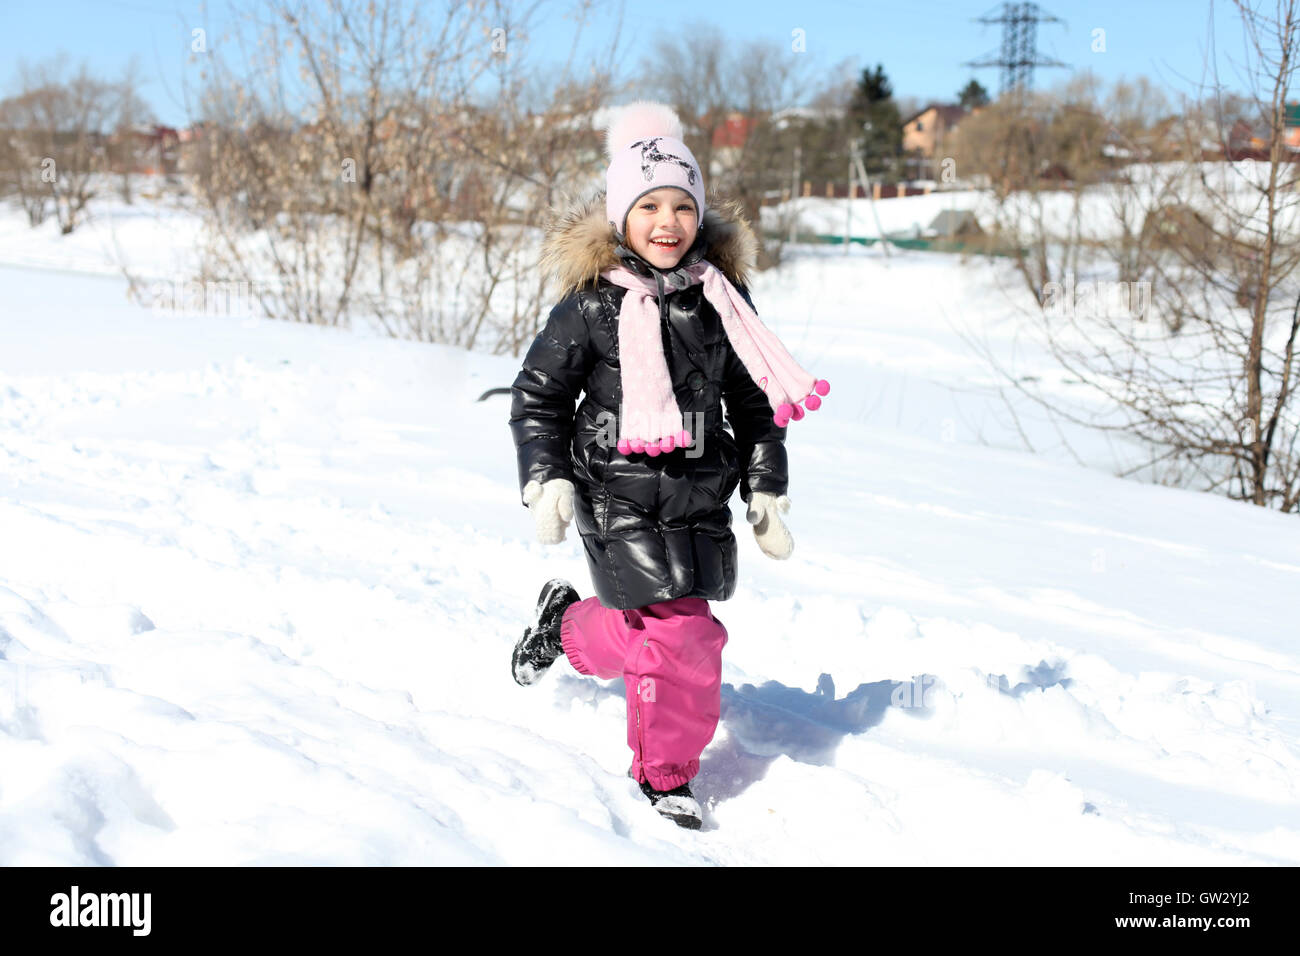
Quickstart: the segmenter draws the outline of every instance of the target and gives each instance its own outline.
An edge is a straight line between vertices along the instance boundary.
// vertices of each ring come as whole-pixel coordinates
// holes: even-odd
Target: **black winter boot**
[[[521,686],[527,686],[537,681],[562,652],[560,628],[564,611],[580,599],[578,592],[564,579],[552,579],[543,586],[536,606],[534,623],[526,629],[523,636],[515,646],[512,657],[512,672],[514,680]]]
[[[680,826],[688,829],[697,830],[702,827],[702,809],[692,793],[688,783],[666,791],[654,790],[648,782],[639,782],[641,790],[660,814],[671,819]]]

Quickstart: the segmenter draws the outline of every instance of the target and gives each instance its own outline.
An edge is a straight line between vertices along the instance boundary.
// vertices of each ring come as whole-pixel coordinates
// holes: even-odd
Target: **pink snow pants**
[[[721,652],[727,641],[727,632],[703,598],[679,598],[625,611],[606,608],[594,596],[570,605],[563,615],[561,629],[562,649],[577,672],[607,680],[620,676],[625,680],[628,743],[633,752],[632,776],[658,790],[670,790],[690,780],[699,772],[699,757],[715,733],[720,714]]]

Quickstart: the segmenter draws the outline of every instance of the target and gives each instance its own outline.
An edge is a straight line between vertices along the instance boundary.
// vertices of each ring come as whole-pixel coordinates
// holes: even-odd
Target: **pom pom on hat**
[[[606,132],[606,156],[612,160],[616,152],[627,147],[634,142],[656,136],[666,136],[679,141],[683,139],[684,132],[680,119],[672,108],[665,104],[647,101],[638,101],[624,107],[611,121]]]
[[[623,107],[612,118],[607,127],[605,142],[609,163],[606,173],[606,204],[607,218],[621,242],[629,210],[640,196],[663,187],[675,187],[690,196],[697,208],[697,229],[702,228],[706,206],[703,174],[695,158],[682,138],[684,134],[682,123],[675,111],[666,104],[641,100]]]

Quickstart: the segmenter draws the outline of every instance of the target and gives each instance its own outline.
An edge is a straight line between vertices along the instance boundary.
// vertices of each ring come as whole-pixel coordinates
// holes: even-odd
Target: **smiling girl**
[[[769,558],[788,559],[794,543],[780,515],[790,508],[785,428],[819,406],[830,385],[805,372],[757,316],[745,285],[759,242],[735,203],[706,202],[702,175],[675,114],[663,104],[637,103],[625,109],[607,131],[606,194],[577,205],[549,230],[543,246],[542,268],[559,279],[563,294],[528,351],[512,390],[511,428],[517,450],[521,494],[544,544],[559,543],[575,518],[596,593],[584,601],[564,579],[551,579],[541,589],[534,619],[514,649],[511,668],[516,683],[530,685],[562,654],[580,674],[625,680],[628,744],[634,754],[629,772],[658,812],[689,828],[701,827],[702,811],[689,785],[720,716],[721,653],[729,635],[707,602],[728,600],[735,592],[737,553],[728,500],[738,487],[759,547]]]

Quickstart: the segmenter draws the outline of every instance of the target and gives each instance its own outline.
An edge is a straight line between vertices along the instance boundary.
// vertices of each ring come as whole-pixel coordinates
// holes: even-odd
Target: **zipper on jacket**
[[[661,326],[666,317],[666,302],[662,274],[656,269],[654,272],[657,288],[657,296]]]

